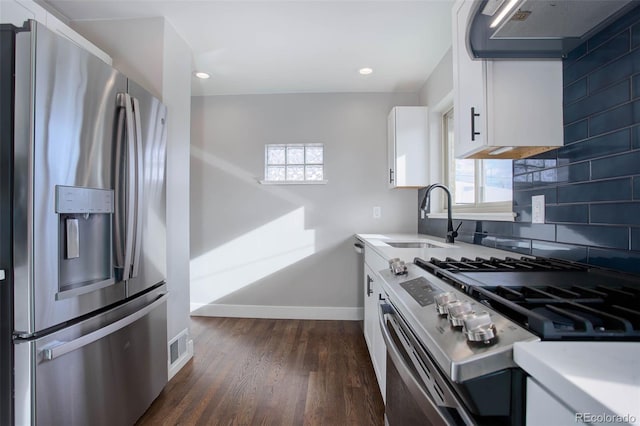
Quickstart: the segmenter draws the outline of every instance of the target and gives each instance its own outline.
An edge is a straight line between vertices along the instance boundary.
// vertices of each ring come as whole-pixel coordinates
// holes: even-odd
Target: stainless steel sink
[[[441,244],[441,245],[427,242],[415,241],[411,241],[403,242],[400,241],[396,242],[384,242],[392,247],[401,248],[453,248],[457,246]]]

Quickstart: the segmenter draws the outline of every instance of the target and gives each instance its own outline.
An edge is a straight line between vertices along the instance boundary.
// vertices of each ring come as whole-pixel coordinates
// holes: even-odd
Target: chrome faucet
[[[425,187],[427,188],[426,193],[421,203],[420,209],[426,212],[428,212],[430,205],[430,194],[433,189],[437,188],[441,188],[446,192],[447,198],[447,214],[448,218],[447,229],[446,242],[453,244],[455,239],[458,235],[457,230],[461,227],[462,221],[454,231],[453,227],[452,216],[452,199],[451,194],[448,188],[441,184],[437,183]]]

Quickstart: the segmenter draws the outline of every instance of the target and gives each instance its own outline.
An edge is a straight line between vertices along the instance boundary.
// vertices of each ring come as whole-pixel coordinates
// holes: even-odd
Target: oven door
[[[385,423],[391,426],[430,425],[474,425],[473,421],[456,395],[450,390],[445,378],[438,370],[421,347],[404,321],[389,303],[381,303],[379,307],[380,325],[387,350],[386,392]]]

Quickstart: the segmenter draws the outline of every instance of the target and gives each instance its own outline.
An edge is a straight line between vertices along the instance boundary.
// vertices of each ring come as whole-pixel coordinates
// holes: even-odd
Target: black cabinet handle
[[[373,282],[373,280],[368,274],[367,277],[367,297],[371,296],[372,293],[373,295],[373,291],[370,286],[371,282]]]
[[[390,184],[394,182],[394,171],[393,169],[389,169],[389,182]]]
[[[471,107],[471,140],[475,142],[475,136],[480,135],[480,132],[476,132],[475,129],[475,118],[480,116],[480,114],[475,112],[475,107]]]

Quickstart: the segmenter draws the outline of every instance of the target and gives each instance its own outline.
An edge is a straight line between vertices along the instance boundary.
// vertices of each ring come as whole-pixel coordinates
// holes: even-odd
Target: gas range
[[[386,298],[380,305],[382,334],[395,330],[395,339],[384,338],[388,354],[395,352],[392,347],[404,346],[404,359],[409,360],[436,409],[445,424],[520,425],[527,422],[528,375],[514,360],[514,344],[545,341],[601,341],[605,347],[608,341],[640,341],[640,277],[571,262],[533,257],[472,259],[462,257],[457,259],[416,259],[408,265],[393,259],[389,269],[379,272]],[[399,358],[387,356],[387,361],[397,368]],[[389,401],[389,385],[387,385],[387,404],[393,406]]]
[[[440,278],[484,305],[494,309],[535,334],[543,340],[589,340],[640,341],[640,277],[577,263],[554,259],[521,257],[517,258],[508,257],[504,259],[465,258],[440,260],[433,258],[428,261],[417,258],[413,262],[426,271]]]
[[[529,257],[511,258],[463,259],[416,259],[403,270],[382,270],[381,275],[388,289],[389,302],[394,305],[443,371],[453,382],[462,382],[469,379],[515,366],[512,357],[513,343],[543,340],[608,341],[640,341],[640,277],[562,260]]]

